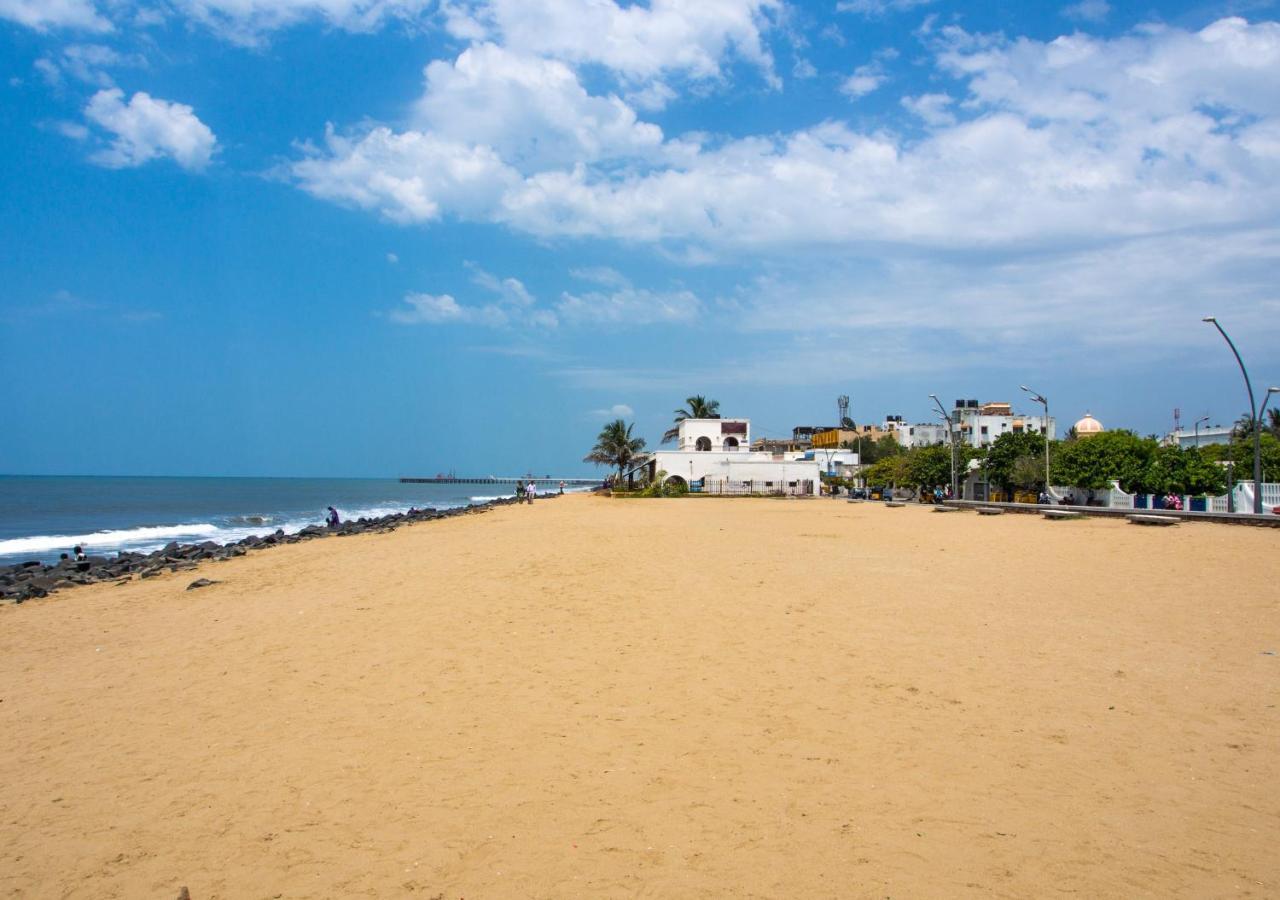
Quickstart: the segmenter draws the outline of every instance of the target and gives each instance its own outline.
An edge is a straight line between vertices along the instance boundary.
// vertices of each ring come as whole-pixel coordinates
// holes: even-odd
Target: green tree
[[[869,485],[881,485],[900,486],[909,484],[913,482],[909,458],[904,454],[885,457],[870,465],[866,472],[866,480]]]
[[[1155,449],[1150,458],[1147,472],[1143,480],[1145,489],[1154,493],[1199,494],[1217,494],[1225,491],[1225,474],[1220,466],[1213,462],[1195,448],[1184,450],[1175,445],[1165,445]]]
[[[686,407],[674,411],[674,427],[664,432],[660,443],[668,443],[676,439],[679,433],[678,425],[686,419],[720,418],[719,411],[719,402],[715,400],[709,400],[702,395],[695,395],[685,399]]]
[[[595,445],[583,461],[600,465],[617,466],[620,481],[624,475],[627,467],[638,458],[645,445],[644,439],[632,436],[633,424],[627,424],[620,418],[605,425],[599,434]]]
[[[1149,438],[1142,438],[1130,431],[1114,430],[1059,444],[1053,456],[1052,479],[1055,484],[1093,490],[1106,488],[1112,480],[1118,480],[1123,490],[1132,493],[1149,493],[1147,481],[1152,456],[1157,448],[1157,442]]]
[[[1225,448],[1222,458],[1233,463],[1236,481],[1247,481],[1252,479],[1254,451],[1252,435],[1245,440],[1235,441]],[[1260,442],[1263,482],[1280,482],[1280,439],[1265,430],[1260,437]]]
[[[870,465],[880,460],[895,456],[905,455],[906,450],[893,435],[884,435],[875,441],[869,440],[861,441],[861,451],[860,462],[864,465]],[[845,448],[857,451],[859,442],[853,441],[844,443]]]
[[[909,477],[913,484],[927,486],[951,484],[951,448],[944,444],[914,448],[907,454]],[[961,475],[963,464],[958,447],[957,458],[957,474]]]
[[[1030,432],[1006,432],[997,437],[987,451],[983,466],[987,479],[1007,492],[1014,487],[1031,487],[1043,483],[1045,438],[1042,434]],[[1020,473],[1019,478],[1014,478],[1019,459],[1034,458],[1039,460],[1038,476],[1030,482],[1025,482],[1025,473]]]
[[[1023,456],[1015,460],[1008,483],[1014,487],[1028,489],[1042,486],[1044,482],[1044,461],[1042,457]]]
[[[1267,420],[1266,429],[1275,437],[1280,438],[1280,409],[1274,408],[1267,411]]]
[[[1226,491],[1226,473],[1222,467],[1202,453],[1199,448],[1189,448],[1186,452],[1186,474],[1182,492],[1194,495],[1220,495]]]

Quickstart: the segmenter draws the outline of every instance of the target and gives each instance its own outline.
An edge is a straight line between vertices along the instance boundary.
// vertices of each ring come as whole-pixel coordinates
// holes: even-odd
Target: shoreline
[[[125,584],[82,587],[72,602],[39,601],[0,612],[0,894],[73,897],[175,896],[185,884],[194,900],[248,896],[933,897],[1038,896],[1067,890],[1089,897],[1275,895],[1280,879],[1271,839],[1280,820],[1280,716],[1274,704],[1280,614],[1273,532],[1257,529],[1143,529],[1100,518],[1061,526],[1028,517],[935,516],[923,509],[756,500],[631,503],[580,496],[327,543],[311,541]],[[186,592],[197,574],[221,583]]]
[[[92,555],[81,561],[71,559],[49,564],[33,560],[0,566],[0,604],[21,604],[30,600],[43,598],[55,592],[102,582],[124,584],[136,577],[149,578],[166,571],[194,570],[203,561],[223,562],[244,555],[249,551],[329,537],[339,537],[372,532],[384,533],[409,524],[484,512],[495,507],[520,503],[513,497],[497,497],[481,502],[452,507],[418,509],[376,517],[361,517],[343,522],[336,527],[309,525],[291,533],[279,528],[262,536],[256,535],[222,543],[211,540],[197,543],[172,542],[149,553],[120,550],[113,556]],[[537,497],[541,501],[558,495],[549,493]]]

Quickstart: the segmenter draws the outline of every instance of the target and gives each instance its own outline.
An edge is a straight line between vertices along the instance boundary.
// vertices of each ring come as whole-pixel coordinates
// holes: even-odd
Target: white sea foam
[[[211,523],[192,523],[182,525],[145,527],[130,529],[109,530],[81,535],[40,535],[0,541],[0,555],[36,554],[59,550],[69,550],[78,544],[87,550],[98,549],[113,549],[153,543],[157,548],[174,540],[188,542],[215,539],[221,530]]]

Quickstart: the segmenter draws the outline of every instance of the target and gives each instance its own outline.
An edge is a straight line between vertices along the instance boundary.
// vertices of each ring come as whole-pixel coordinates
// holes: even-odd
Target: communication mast
[[[848,418],[850,399],[847,395],[840,395],[837,399],[839,418],[837,427],[841,428],[845,427],[845,423]]]

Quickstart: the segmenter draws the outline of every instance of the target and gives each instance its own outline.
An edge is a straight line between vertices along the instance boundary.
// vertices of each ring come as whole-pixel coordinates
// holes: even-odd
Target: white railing
[[[1254,486],[1252,482],[1238,482],[1235,488],[1235,507],[1237,512],[1253,512]],[[1270,513],[1280,505],[1280,483],[1265,483],[1261,484],[1262,505],[1264,513]]]
[[[1121,489],[1118,483],[1113,481],[1110,490],[1099,493],[1098,497],[1107,507],[1119,509],[1156,509],[1157,496],[1148,494],[1128,494]],[[1253,513],[1253,483],[1237,483],[1234,490],[1234,512]],[[1264,483],[1262,487],[1263,512],[1270,515],[1280,504],[1280,483]],[[1216,513],[1227,513],[1231,506],[1227,495],[1206,498],[1205,511]],[[1193,508],[1193,501],[1198,505],[1200,497],[1181,496],[1182,510],[1190,512]],[[1060,497],[1062,489],[1055,489],[1050,496]]]
[[[1107,506],[1111,508],[1130,509],[1134,509],[1134,496],[1125,492],[1120,489],[1118,482],[1113,481],[1109,492],[1107,495]]]

